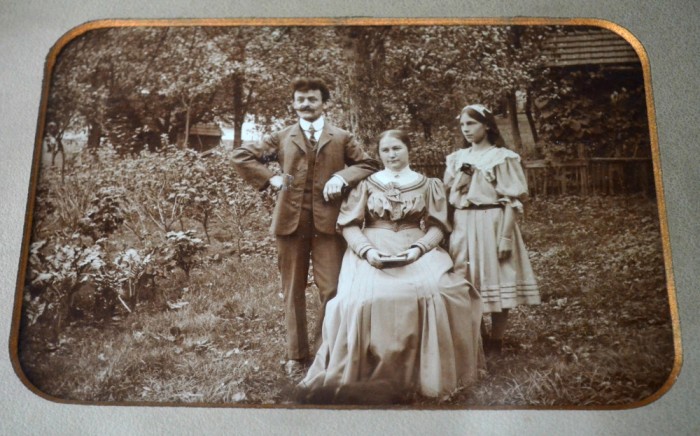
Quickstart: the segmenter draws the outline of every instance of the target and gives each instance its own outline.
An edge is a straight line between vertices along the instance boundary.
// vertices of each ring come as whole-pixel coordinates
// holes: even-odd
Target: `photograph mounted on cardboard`
[[[196,20],[92,22],[72,30],[58,42],[48,57],[13,322],[12,355],[17,374],[32,391],[53,401],[83,404],[258,407],[503,408],[625,408],[645,405],[667,392],[679,370],[681,354],[655,131],[648,62],[639,42],[613,23],[591,20],[273,20]]]

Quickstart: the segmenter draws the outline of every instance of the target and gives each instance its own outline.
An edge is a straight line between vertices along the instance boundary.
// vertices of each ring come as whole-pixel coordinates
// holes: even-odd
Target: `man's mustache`
[[[311,107],[307,106],[303,106],[298,109],[300,111],[307,111],[311,110]]]

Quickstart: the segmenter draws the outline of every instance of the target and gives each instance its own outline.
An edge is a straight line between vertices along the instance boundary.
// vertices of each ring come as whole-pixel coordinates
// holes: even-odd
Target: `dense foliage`
[[[542,46],[555,28],[540,26],[391,26],[357,27],[135,27],[109,28],[90,31],[69,43],[61,52],[51,78],[48,119],[55,124],[60,137],[67,130],[87,132],[89,147],[111,144],[120,154],[138,154],[143,148],[153,151],[172,143],[185,143],[190,127],[199,122],[221,122],[235,127],[235,147],[241,143],[243,121],[251,120],[265,130],[293,118],[288,85],[295,76],[318,75],[332,85],[333,99],[328,115],[338,124],[352,131],[365,143],[370,144],[380,130],[400,126],[406,127],[428,146],[455,142],[455,119],[461,107],[470,102],[482,102],[512,120],[514,148],[520,149],[521,141],[515,120],[516,92],[528,92],[547,71]]]
[[[598,67],[559,73],[557,81],[551,76],[537,82],[534,104],[541,142],[540,146],[541,154],[553,161],[560,161],[578,157],[650,157],[650,143],[645,98],[644,86],[641,75],[637,73],[603,70]],[[578,150],[577,145],[582,146],[582,151]]]
[[[227,254],[241,259],[251,255],[272,257],[274,253],[270,237],[260,236],[265,232],[273,202],[269,195],[257,193],[242,182],[231,168],[227,153],[213,153],[203,156],[193,151],[171,148],[158,153],[142,152],[138,158],[121,159],[113,148],[100,149],[97,159],[89,155],[72,167],[62,184],[56,171],[48,170],[42,175],[36,201],[37,205],[27,283],[28,288],[27,301],[31,325],[45,312],[59,333],[64,319],[76,314],[93,319],[103,319],[124,310],[132,312],[144,296],[162,305],[166,300],[162,288],[155,287],[155,280],[170,275],[176,269],[183,271],[187,280],[194,268],[201,268],[218,259],[207,257],[207,246],[213,244]],[[211,233],[212,222],[216,232]]]

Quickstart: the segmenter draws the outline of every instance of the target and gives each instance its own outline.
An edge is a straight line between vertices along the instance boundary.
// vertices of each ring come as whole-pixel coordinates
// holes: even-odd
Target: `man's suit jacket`
[[[233,152],[233,163],[239,174],[249,183],[263,191],[268,185],[269,179],[275,175],[265,164],[271,161],[278,161],[285,176],[285,187],[279,193],[272,219],[271,232],[276,235],[287,235],[293,233],[298,226],[306,181],[307,177],[313,177],[313,192],[312,190],[314,224],[317,231],[327,234],[334,234],[342,198],[324,202],[323,190],[327,181],[335,174],[341,176],[351,188],[378,169],[378,162],[365,153],[349,132],[333,126],[326,121],[316,148],[315,164],[311,175],[308,165],[307,153],[306,138],[298,123],[267,136],[261,142],[244,145]]]

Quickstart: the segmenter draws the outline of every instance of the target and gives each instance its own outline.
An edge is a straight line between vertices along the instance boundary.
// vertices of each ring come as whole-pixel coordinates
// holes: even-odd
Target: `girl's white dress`
[[[455,270],[476,287],[480,294],[484,305],[484,313],[497,312],[524,304],[540,304],[540,296],[535,277],[521,233],[516,222],[512,236],[512,255],[504,261],[498,259],[497,250],[505,210],[500,205],[510,204],[517,212],[522,212],[521,199],[527,195],[527,183],[518,154],[505,148],[493,146],[485,151],[474,151],[472,147],[458,150],[448,156],[444,182],[447,189],[449,202],[454,208],[453,231],[450,237],[449,250],[455,265]],[[468,167],[467,172],[461,169],[465,163]]]

